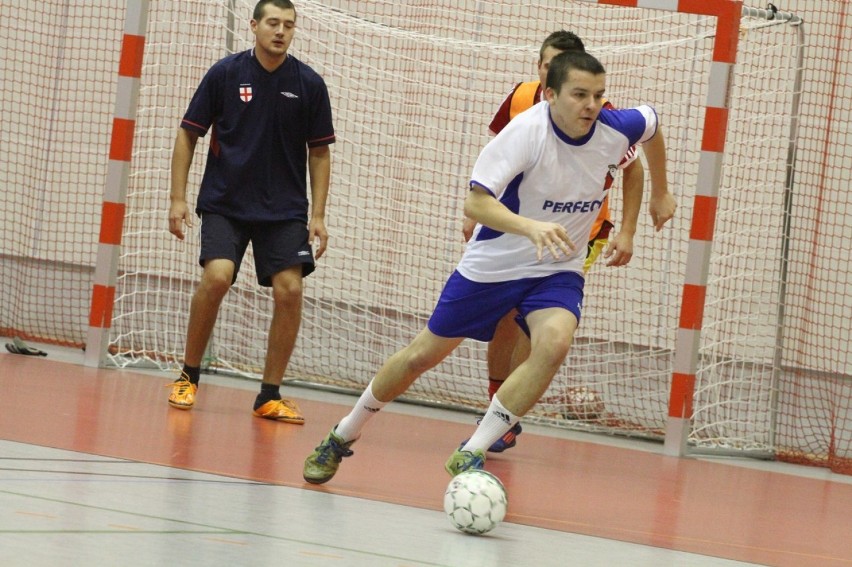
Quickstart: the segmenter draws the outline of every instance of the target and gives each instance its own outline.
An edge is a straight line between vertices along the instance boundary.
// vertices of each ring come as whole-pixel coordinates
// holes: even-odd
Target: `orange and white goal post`
[[[553,0],[537,4],[436,1],[427,9],[412,10],[404,3],[298,1],[298,31],[290,52],[318,70],[329,85],[337,133],[328,220],[332,236],[329,250],[306,284],[302,330],[287,372],[288,382],[360,392],[381,362],[421,330],[444,281],[463,250],[460,232],[464,188],[478,152],[488,140],[487,125],[511,85],[534,78],[539,43],[556,28],[574,30],[607,68],[607,97],[621,108],[651,102],[660,114],[669,149],[669,184],[680,206],[677,215],[659,234],[640,224],[636,254],[628,266],[616,270],[596,265],[588,276],[583,318],[575,344],[545,398],[524,420],[583,430],[665,439],[666,453],[683,454],[687,446],[772,451],[772,383],[783,325],[784,203],[790,177],[799,69],[789,24],[796,17],[776,11],[748,8],[733,0]],[[196,232],[180,243],[168,235],[164,223],[169,160],[176,125],[205,70],[224,54],[250,48],[254,40],[246,26],[254,2],[243,0],[165,0],[151,4],[129,177],[124,152],[111,161],[105,203],[118,212],[126,181],[128,207],[122,223],[111,220],[102,233],[87,353],[89,363],[174,369],[180,366],[188,307],[198,277]],[[250,251],[240,277],[224,300],[205,364],[207,370],[257,378],[263,362],[270,296],[255,284]],[[486,402],[485,346],[468,340],[441,365],[424,375],[407,393],[411,401],[480,411]],[[190,175],[190,200],[200,180],[205,152],[199,149]],[[597,393],[592,412],[578,406],[575,393]],[[139,79],[132,74],[118,78],[120,95]],[[131,104],[124,102],[115,120],[132,121]],[[617,181],[611,194],[617,224],[620,204]],[[143,25],[127,32],[145,38]],[[121,241],[117,269],[112,255]]]

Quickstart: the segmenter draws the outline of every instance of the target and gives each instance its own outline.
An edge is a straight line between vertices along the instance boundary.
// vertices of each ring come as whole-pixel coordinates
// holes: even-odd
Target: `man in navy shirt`
[[[212,128],[207,161],[195,210],[201,218],[201,281],[192,299],[182,373],[171,386],[169,405],[181,410],[193,407],[199,382],[200,363],[215,324],[222,299],[236,279],[247,245],[252,242],[259,285],[272,288],[274,304],[260,394],[254,403],[254,416],[298,424],[305,421],[296,403],[281,397],[279,389],[296,341],[301,319],[303,278],[315,270],[312,242],[319,241],[315,256],[318,260],[327,248],[328,235],[324,220],[330,176],[330,146],[335,140],[329,96],[324,81],[313,69],[287,53],[296,29],[296,12],[291,0],[259,0],[249,23],[256,39],[253,49],[223,58],[208,70],[192,99],[179,128],[172,157],[169,231],[183,241],[183,225],[194,226],[186,198],[186,184],[197,140]],[[309,175],[311,196],[308,200],[306,179]]]

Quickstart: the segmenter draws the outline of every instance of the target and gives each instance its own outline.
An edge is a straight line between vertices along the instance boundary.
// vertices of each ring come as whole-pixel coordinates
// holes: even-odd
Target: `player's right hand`
[[[533,221],[527,235],[536,247],[537,253],[537,260],[542,261],[546,249],[555,260],[559,260],[568,256],[576,250],[576,246],[570,239],[564,226],[556,223]]]
[[[180,240],[184,240],[185,236],[183,229],[184,224],[190,228],[194,227],[189,213],[189,209],[185,201],[173,201],[170,207],[168,218],[169,226],[169,232],[176,236]]]

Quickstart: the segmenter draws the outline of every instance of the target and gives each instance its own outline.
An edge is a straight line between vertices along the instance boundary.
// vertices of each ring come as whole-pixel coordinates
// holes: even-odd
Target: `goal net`
[[[330,248],[306,283],[303,325],[286,377],[291,382],[360,391],[385,359],[422,330],[443,284],[463,252],[462,205],[473,163],[489,137],[486,125],[514,83],[534,79],[538,48],[545,35],[562,28],[576,32],[607,68],[608,98],[621,108],[649,102],[659,113],[669,149],[669,185],[678,202],[677,216],[658,234],[652,229],[644,200],[632,263],[616,270],[597,263],[588,276],[583,317],[574,347],[546,396],[524,419],[562,427],[661,438],[665,427],[701,142],[716,18],[564,0],[531,3],[438,0],[425,5],[394,1],[298,0],[298,31],[290,52],[316,69],[328,83],[337,131],[327,223],[331,234]],[[820,461],[828,451],[818,390],[838,377],[815,356],[785,354],[785,277],[791,234],[789,219],[791,133],[794,129],[799,37],[795,26],[744,17],[730,98],[730,112],[696,379],[691,446],[789,454],[807,462]],[[109,350],[112,365],[174,369],[180,366],[190,301],[199,277],[197,227],[180,243],[167,232],[169,165],[177,125],[200,79],[213,61],[254,44],[248,23],[254,3],[244,0],[151,2]],[[272,298],[256,284],[250,250],[237,282],[226,297],[204,363],[206,370],[257,377],[263,365]],[[413,401],[479,411],[487,407],[485,345],[467,340],[446,361],[417,381],[406,396]],[[206,156],[205,138],[191,168],[189,200],[194,204]],[[621,212],[619,180],[610,194],[617,231]],[[799,420],[803,412],[818,414],[807,428]],[[61,305],[62,289],[45,292]],[[114,70],[116,58],[97,65]],[[92,226],[84,242],[95,242]],[[73,173],[74,161],[61,165]],[[84,17],[69,24],[84,26]]]
[[[329,211],[330,249],[307,282],[304,323],[287,378],[349,389],[363,388],[385,358],[406,344],[423,327],[444,282],[462,253],[462,204],[472,163],[488,139],[487,124],[504,96],[517,81],[534,79],[538,47],[547,33],[563,27],[577,33],[608,68],[608,98],[621,107],[651,103],[661,117],[669,149],[670,185],[679,203],[678,216],[657,234],[643,211],[633,262],[622,270],[596,265],[589,276],[583,319],[574,348],[547,395],[526,419],[614,432],[660,437],[665,423],[703,123],[716,18],[560,1],[530,4],[493,2],[435,2],[428,8],[390,2],[300,1],[299,30],[291,51],[323,74],[331,91],[337,134]],[[691,441],[699,445],[771,450],[773,382],[781,370],[777,357],[785,227],[784,204],[794,94],[797,36],[791,26],[744,18],[730,106],[730,120],[704,320]],[[168,164],[176,125],[205,69],[221,56],[253,45],[247,24],[250,2],[159,2],[151,6],[119,286],[112,331],[117,365],[153,361],[165,368],[180,364],[190,298],[199,276],[197,230],[182,244],[164,230]],[[271,306],[269,295],[255,285],[251,255],[223,306],[205,364],[210,369],[256,376],[263,364]],[[425,402],[483,410],[487,401],[484,345],[468,341],[446,361],[415,384],[407,397]],[[197,152],[190,188],[197,188],[206,151]],[[617,225],[621,205],[618,186],[611,198]]]

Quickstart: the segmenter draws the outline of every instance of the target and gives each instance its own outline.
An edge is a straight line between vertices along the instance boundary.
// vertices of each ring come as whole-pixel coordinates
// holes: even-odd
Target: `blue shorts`
[[[446,283],[428,323],[429,330],[437,336],[448,338],[466,337],[486,342],[492,340],[498,321],[514,307],[522,319],[532,312],[541,309],[556,307],[565,309],[573,313],[579,322],[581,314],[584,283],[583,275],[573,272],[562,272],[543,277],[492,283],[480,283],[468,280],[455,270]],[[525,324],[519,323],[528,334]]]
[[[203,266],[207,260],[224,259],[233,261],[235,266],[233,279],[235,283],[248,243],[252,244],[258,283],[265,287],[271,287],[272,276],[294,265],[301,264],[303,278],[313,272],[315,268],[312,250],[308,241],[309,234],[306,224],[299,220],[253,223],[240,221],[212,213],[203,213],[201,228],[201,249],[199,263]]]

